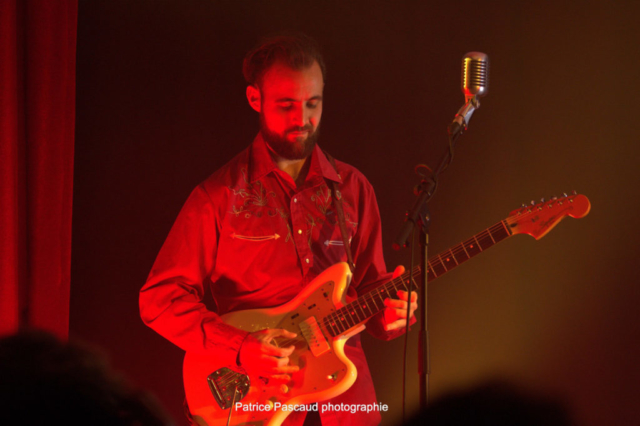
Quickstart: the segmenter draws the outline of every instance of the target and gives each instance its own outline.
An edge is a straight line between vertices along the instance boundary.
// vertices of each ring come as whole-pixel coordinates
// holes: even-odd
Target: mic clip
[[[480,106],[478,98],[475,96],[471,96],[473,97],[468,98],[466,102],[460,109],[456,114],[454,119],[449,128],[449,132],[451,136],[455,136],[461,134],[467,130],[469,122],[475,110]]]

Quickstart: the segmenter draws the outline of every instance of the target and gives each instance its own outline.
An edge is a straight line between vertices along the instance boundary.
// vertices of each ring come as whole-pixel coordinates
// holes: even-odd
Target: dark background
[[[321,147],[360,169],[375,186],[380,206],[388,268],[409,263],[409,251],[393,252],[389,247],[412,200],[413,166],[420,162],[435,166],[446,145],[446,127],[464,100],[459,88],[460,60],[466,51],[485,51],[491,59],[490,90],[458,145],[455,157],[432,202],[431,254],[440,252],[502,219],[523,202],[577,190],[591,198],[592,212],[582,220],[566,219],[540,242],[526,236],[516,236],[433,283],[429,293],[432,374],[430,380],[431,397],[498,375],[546,391],[565,401],[582,425],[629,424],[637,422],[640,298],[637,276],[638,138],[638,1],[576,1],[541,2],[487,1],[204,1],[79,0],[77,112],[71,305],[71,334],[105,348],[113,363],[137,384],[153,390],[181,424],[181,351],[140,323],[136,296],[172,223],[191,189],[251,142],[258,129],[258,118],[246,102],[240,60],[261,35],[283,29],[301,30],[316,38],[325,50],[327,73]],[[364,339],[380,402],[390,405],[382,425],[397,424],[401,411],[402,340],[382,344],[366,335]],[[413,371],[409,378],[409,410],[417,406],[417,379]],[[408,364],[413,370],[417,356],[411,354]],[[415,329],[410,344],[415,349]]]

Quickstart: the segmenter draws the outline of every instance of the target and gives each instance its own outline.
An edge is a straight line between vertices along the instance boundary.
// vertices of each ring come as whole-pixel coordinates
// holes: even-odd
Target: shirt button
[[[298,234],[302,234],[302,230],[300,228],[298,231]]]
[[[304,260],[306,261],[307,264],[310,262],[308,258]]]
[[[295,198],[293,199],[294,203],[297,203],[297,198]]]

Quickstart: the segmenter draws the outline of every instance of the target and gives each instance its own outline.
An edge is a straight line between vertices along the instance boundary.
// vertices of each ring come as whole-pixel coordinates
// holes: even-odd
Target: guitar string
[[[406,283],[410,281],[404,277],[409,274],[408,272],[388,283],[388,284],[376,289],[337,311],[341,314],[344,314],[351,310],[350,315],[353,316],[355,312],[359,322],[363,321],[357,314],[357,309],[352,309],[359,305],[364,314],[364,306],[371,310],[366,303],[368,301],[375,303],[377,309],[382,309],[377,306],[378,302],[374,299],[377,295],[381,300],[385,300],[380,293],[389,290],[387,287],[392,287],[397,293],[399,284],[404,290],[408,290]],[[499,230],[497,228],[505,229],[502,222],[501,222],[492,227],[476,235],[475,239],[482,240],[488,236],[492,239],[491,245],[496,244],[492,236]],[[448,252],[454,255],[457,253],[459,258],[462,251],[460,247],[455,247],[436,256],[427,264],[432,270],[432,265],[437,258],[447,271],[451,269],[446,267],[445,263],[442,259],[444,255]],[[412,275],[414,276],[420,273],[420,268],[415,268]],[[359,303],[360,300],[364,300],[365,304]],[[330,319],[334,324],[336,320]],[[456,266],[460,263],[456,260]],[[462,261],[470,259],[468,257]],[[332,317],[337,316],[332,314]],[[345,315],[338,315],[341,317]]]
[[[563,205],[563,201],[573,202],[573,197],[568,197],[564,200],[553,201],[543,205],[524,207],[524,211],[516,212],[512,215],[475,235],[471,238],[437,255],[427,263],[427,271],[438,277],[433,265],[437,268],[436,259],[442,265],[445,273],[506,238],[513,235],[510,226],[533,214],[537,214],[545,209],[545,207],[552,208],[554,204]],[[355,312],[359,322],[364,321],[357,316],[357,309],[352,309],[359,305],[364,314],[364,305],[371,311],[367,301],[372,301],[379,312],[382,308],[378,307],[375,299],[376,295],[383,300],[380,290],[387,291],[386,285],[374,290],[342,308],[327,316],[323,323],[329,330],[344,328],[344,318],[352,318]],[[421,273],[421,268],[417,266],[411,273],[412,278]],[[473,249],[475,244],[480,251],[470,255],[465,248]],[[403,273],[400,282],[406,291],[404,275]],[[455,265],[446,267],[452,256]],[[392,287],[397,291],[395,280],[391,280]],[[491,238],[491,243],[487,245],[486,237]],[[343,332],[351,328],[347,322],[347,327]],[[485,243],[485,248],[482,247],[481,241]],[[502,232],[506,233],[503,235],[495,235]],[[361,299],[365,304],[360,303]]]
[[[437,259],[447,272],[460,264],[513,234],[505,224],[510,224],[517,220],[543,209],[540,207],[534,209],[528,210],[524,213],[521,212],[518,216],[511,216],[504,220],[497,223],[464,242],[435,256],[432,260],[428,262],[427,270],[436,276],[438,276],[433,269]],[[377,306],[378,302],[375,301],[376,291],[378,297],[383,298],[380,294],[380,289],[387,290],[385,285],[361,297],[357,301],[361,300],[365,302],[364,304],[354,302],[329,315],[327,320],[324,321],[325,326],[333,331],[334,327],[341,329],[337,324],[341,324],[342,319],[349,310],[352,317],[356,312],[356,317],[360,322],[364,321],[357,316],[357,309],[351,309],[355,306],[359,306],[364,313],[364,305],[371,311],[367,303],[368,300],[374,302],[377,309],[382,309]],[[402,284],[403,289],[407,290],[404,277],[409,273],[401,275],[400,283],[396,283],[394,279],[388,284],[393,284],[394,290],[398,291],[395,284]],[[474,242],[481,251],[469,255],[464,246],[468,246],[472,250]],[[456,264],[447,268],[444,258],[449,263],[450,257],[446,254],[451,254]],[[414,277],[420,273],[421,267],[416,267],[411,275]],[[487,246],[486,241],[487,236],[491,239],[491,243]],[[465,253],[466,258],[462,259],[461,253]],[[484,250],[480,241],[485,242]],[[504,232],[504,235],[496,235],[502,232]],[[459,262],[457,258],[461,258]],[[339,317],[340,321],[336,321]]]
[[[527,207],[525,212],[514,214],[475,235],[463,242],[437,255],[427,262],[427,270],[436,276],[432,266],[436,259],[440,262],[446,273],[460,264],[512,235],[511,228],[504,225],[512,225],[531,215],[544,210],[544,205]],[[382,301],[384,308],[384,299],[380,293],[381,289],[386,292],[392,287],[397,293],[399,284],[404,290],[409,290],[406,284],[421,273],[421,267],[417,266],[412,271],[408,271],[400,276],[373,290],[350,303],[326,316],[321,323],[316,323],[315,327],[322,332],[322,325],[333,333],[333,328],[340,329],[336,320],[339,316],[345,318],[355,314],[358,322],[344,330],[345,331],[364,321],[357,314],[355,307],[359,306],[366,319],[367,315],[364,311],[364,305],[370,312],[368,319],[379,313],[382,309],[375,300],[376,294]],[[455,264],[448,269],[442,257],[448,253],[454,258]],[[225,384],[231,383],[237,375],[242,377],[241,373],[233,372],[225,374],[229,379],[218,382]],[[303,339],[296,338],[279,342],[280,345],[289,345],[298,342],[305,343]],[[563,200],[544,204],[552,209],[554,202],[562,206],[564,201],[573,202],[573,197],[567,197]],[[475,241],[480,251],[471,255],[466,251],[465,246],[472,248]],[[492,243],[483,249],[478,239],[483,240],[488,236],[492,239]],[[507,233],[502,239],[494,240],[494,234],[503,230]],[[463,252],[467,258],[459,262],[455,255],[461,256]],[[378,311],[374,313],[367,302],[372,302]],[[447,263],[451,257],[446,257]],[[409,279],[404,277],[410,275]]]
[[[440,263],[446,272],[466,261],[505,238],[512,234],[505,223],[510,225],[544,209],[542,206],[533,206],[520,214],[511,216],[478,233],[471,238],[435,256],[427,263],[427,270],[435,276],[439,276],[434,269],[437,265],[436,260]],[[404,276],[409,275],[409,271],[403,275],[372,291],[328,315],[320,322],[320,326],[334,334],[335,329],[345,331],[367,319],[362,319],[358,317],[356,306],[367,316],[364,311],[365,307],[370,311],[369,318],[378,313],[384,308],[384,298],[381,292],[387,292],[392,287],[397,293],[399,284],[404,290],[408,290],[405,282],[411,281]],[[449,252],[457,263],[447,268],[444,259],[451,259],[446,256]],[[300,339],[290,339],[280,343],[284,345],[289,345],[299,341],[305,342]],[[418,265],[411,273],[413,279],[422,272]],[[465,248],[473,249],[476,245],[480,251],[470,255]],[[504,237],[495,242],[494,236],[501,237],[497,233],[505,231]],[[480,241],[487,242],[487,237],[492,241],[483,248]],[[375,305],[376,312],[372,312],[369,302]],[[358,320],[357,322],[353,320],[354,315]],[[378,306],[381,302],[383,306]]]

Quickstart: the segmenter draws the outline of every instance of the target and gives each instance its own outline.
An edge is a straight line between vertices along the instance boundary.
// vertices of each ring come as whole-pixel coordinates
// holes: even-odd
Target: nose
[[[304,127],[308,119],[308,115],[307,110],[303,104],[295,106],[292,110],[292,116],[291,118],[293,126]]]

